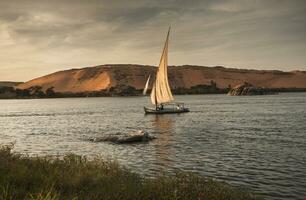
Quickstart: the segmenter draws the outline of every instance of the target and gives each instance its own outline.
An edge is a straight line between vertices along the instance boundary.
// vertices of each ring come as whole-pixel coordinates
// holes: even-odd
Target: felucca
[[[156,77],[152,88],[150,98],[151,96],[151,103],[156,106],[154,108],[150,108],[144,107],[144,110],[146,114],[159,114],[174,113],[178,113],[189,112],[189,109],[184,106],[184,103],[180,103],[174,102],[174,99],[169,85],[168,78],[168,52],[169,40],[170,26],[169,28],[164,47],[160,61],[159,66],[157,70]],[[144,95],[148,87],[150,77],[149,77],[146,83],[146,84],[144,91]]]

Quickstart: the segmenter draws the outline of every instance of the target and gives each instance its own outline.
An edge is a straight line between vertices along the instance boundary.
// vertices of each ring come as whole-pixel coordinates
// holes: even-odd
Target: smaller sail
[[[145,85],[145,87],[143,91],[143,95],[146,95],[147,90],[149,85],[150,77],[151,76],[150,74]]]

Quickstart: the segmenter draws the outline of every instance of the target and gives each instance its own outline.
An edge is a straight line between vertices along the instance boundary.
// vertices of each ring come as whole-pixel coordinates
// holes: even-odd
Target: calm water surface
[[[190,113],[182,114],[157,116],[151,115],[144,115],[143,106],[148,104],[150,100],[146,97],[107,98],[38,99],[28,100],[0,100],[0,145],[15,142],[15,151],[35,155],[54,155],[72,153],[91,156],[99,154],[107,158],[114,159],[136,172],[152,176],[164,171],[172,171],[176,169],[198,172],[204,175],[229,182],[235,185],[246,187],[269,199],[306,199],[306,93],[285,94],[266,96],[232,97],[217,95],[178,96],[176,100],[186,102],[191,109]],[[86,140],[90,137],[97,137],[105,134],[130,131],[141,129],[155,135],[159,138],[149,143],[122,145],[116,145],[108,143],[94,143]]]

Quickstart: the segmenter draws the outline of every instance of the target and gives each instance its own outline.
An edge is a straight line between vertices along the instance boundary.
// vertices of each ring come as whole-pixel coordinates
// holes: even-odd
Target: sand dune
[[[90,67],[79,69],[74,69],[56,72],[45,76],[34,79],[16,86],[21,89],[25,89],[34,86],[41,86],[45,90],[50,87],[54,87],[54,91],[59,92],[69,92],[73,93],[91,91],[97,91],[120,85],[128,85],[138,89],[142,89],[148,76],[152,73],[153,79],[156,68],[152,66],[136,65],[102,65],[100,66]],[[283,72],[282,71],[252,70],[238,69],[219,67],[185,66],[169,66],[169,80],[172,88],[189,88],[198,85],[208,84],[212,81],[216,82],[218,88],[227,88],[229,85],[234,86],[246,82],[248,82],[255,86],[271,88],[306,88],[306,72],[301,71]]]

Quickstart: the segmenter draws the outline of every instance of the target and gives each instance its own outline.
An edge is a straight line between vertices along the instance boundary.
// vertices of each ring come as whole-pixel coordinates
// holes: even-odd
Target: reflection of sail
[[[169,167],[172,163],[173,162],[171,158],[173,155],[172,148],[172,144],[174,140],[173,124],[173,120],[170,116],[164,115],[155,115],[154,118],[153,123],[153,127],[158,134],[158,136],[156,148],[156,156],[157,162],[162,168],[163,169],[166,165],[168,169]]]
[[[173,133],[173,119],[168,115],[158,115],[154,116],[154,118],[153,125],[155,129],[158,133],[164,134],[162,133],[167,133],[167,135],[172,135]]]

